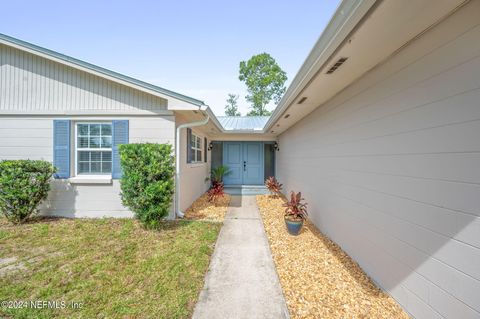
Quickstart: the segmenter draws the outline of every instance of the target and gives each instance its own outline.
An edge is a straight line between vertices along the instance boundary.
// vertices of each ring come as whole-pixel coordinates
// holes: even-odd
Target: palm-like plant
[[[221,165],[214,168],[211,171],[211,176],[210,178],[212,182],[212,184],[222,182],[224,177],[229,175],[231,172],[228,166],[222,165]]]
[[[290,200],[286,202],[283,206],[286,207],[285,212],[285,217],[292,220],[305,220],[307,217],[307,208],[306,210],[307,203],[301,202],[305,200],[301,197],[301,192],[297,193],[293,191],[291,191],[290,198]]]
[[[210,178],[207,177],[206,180],[210,180],[211,182],[211,186],[208,192],[208,200],[211,202],[216,202],[216,200],[224,195],[224,191],[223,178],[224,177],[230,174],[231,172],[227,166],[221,165],[211,170]]]

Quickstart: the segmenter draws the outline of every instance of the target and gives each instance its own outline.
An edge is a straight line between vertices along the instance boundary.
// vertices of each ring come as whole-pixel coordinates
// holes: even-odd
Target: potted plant
[[[304,223],[304,221],[307,217],[307,210],[306,208],[307,204],[303,202],[305,200],[301,196],[301,192],[297,193],[291,190],[290,199],[282,206],[286,207],[284,217],[286,225],[288,232],[292,235],[297,235],[299,234]]]
[[[270,191],[271,195],[276,196],[280,194],[283,185],[278,182],[275,177],[271,176],[272,177],[268,177],[265,181],[265,184],[266,188]]]

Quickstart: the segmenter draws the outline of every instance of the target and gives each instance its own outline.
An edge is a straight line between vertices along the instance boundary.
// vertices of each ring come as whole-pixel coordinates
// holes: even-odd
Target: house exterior
[[[176,197],[171,216],[179,215],[209,187],[205,180],[211,168],[225,163],[233,172],[225,180],[227,188],[259,187],[267,176],[274,175],[283,183],[285,192],[300,190],[308,203],[310,220],[352,256],[376,283],[394,297],[413,318],[480,318],[480,1],[424,0],[409,2],[390,0],[344,0],[318,40],[270,118],[245,118],[216,117],[202,102],[6,36],[0,36],[0,159],[30,158],[51,160],[60,168],[52,193],[43,209],[44,213],[77,217],[132,216],[119,199],[119,171],[116,144],[150,142],[174,144],[177,157]]]
[[[127,217],[133,214],[121,204],[119,179],[121,172],[119,166],[117,145],[123,143],[137,143],[146,142],[175,144],[175,126],[186,121],[200,109],[205,107],[202,102],[113,72],[1,34],[0,39],[0,159],[42,159],[52,161],[59,169],[49,197],[42,209],[43,213],[72,217]],[[185,180],[197,186],[187,189],[182,208],[188,207],[192,200],[208,188],[204,181],[209,171],[208,155],[202,149],[199,160],[186,162],[185,154],[181,154],[184,160],[182,166]],[[192,130],[203,144],[208,135],[203,127]],[[182,147],[186,150],[186,135],[182,135]]]

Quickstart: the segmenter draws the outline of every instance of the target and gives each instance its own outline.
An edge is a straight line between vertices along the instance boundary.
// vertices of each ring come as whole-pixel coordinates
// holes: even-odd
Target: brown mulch
[[[222,197],[218,198],[214,203],[208,202],[208,195],[205,193],[200,197],[186,210],[184,218],[186,219],[201,220],[205,220],[219,222],[223,222],[226,213],[230,202],[230,195],[226,194]]]
[[[409,318],[395,300],[376,286],[355,261],[350,257],[336,244],[324,235],[310,222],[306,221],[302,231],[298,236],[290,236],[286,229],[283,214],[284,210],[282,206],[284,198],[262,195],[257,195],[256,200],[260,210],[274,260],[289,310],[292,318]]]

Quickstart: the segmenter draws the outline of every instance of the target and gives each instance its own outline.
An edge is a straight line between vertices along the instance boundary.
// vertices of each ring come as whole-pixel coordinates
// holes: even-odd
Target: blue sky
[[[339,2],[335,0],[263,1],[259,0],[229,1],[115,1],[111,0],[61,1],[19,1],[5,1],[2,5],[2,18],[0,22],[0,32],[86,61],[205,101],[217,115],[222,115],[228,93],[240,94],[240,110],[244,115],[248,109],[248,104],[243,98],[246,93],[245,85],[238,80],[239,62],[259,53],[269,52],[287,73],[289,84],[333,14]]]

